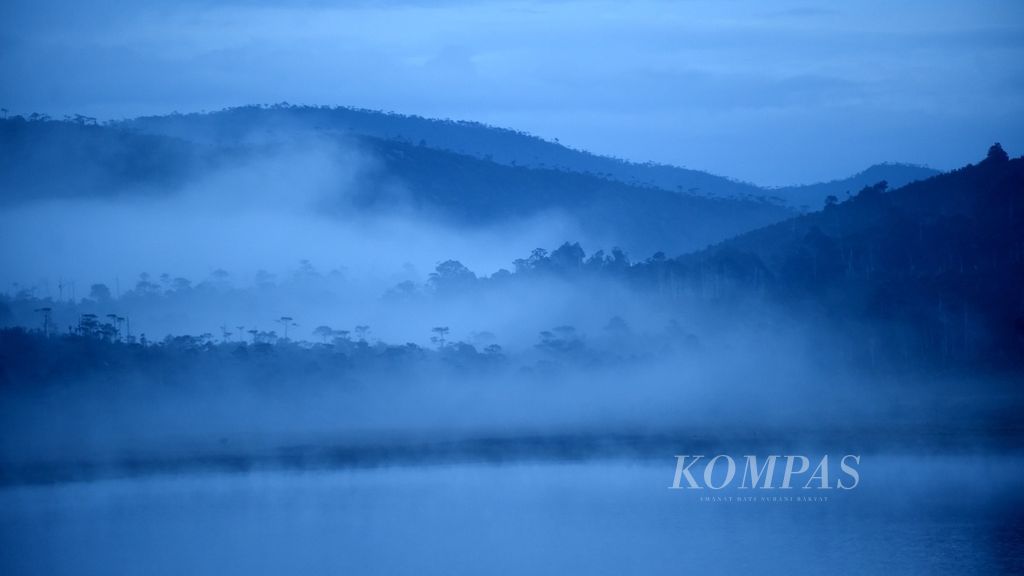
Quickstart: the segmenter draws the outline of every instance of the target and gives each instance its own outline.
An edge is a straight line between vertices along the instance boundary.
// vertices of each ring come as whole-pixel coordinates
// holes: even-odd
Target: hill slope
[[[890,188],[899,188],[912,182],[926,179],[939,174],[939,171],[920,166],[905,164],[878,164],[847,178],[807,185],[782,187],[773,190],[774,195],[785,201],[789,206],[798,207],[805,206],[813,210],[820,209],[829,195],[835,196],[839,199],[845,199],[851,194],[882,181],[887,182]]]
[[[881,186],[868,187],[846,202],[741,235],[710,248],[660,265],[677,283],[721,299],[758,293],[841,325],[854,340],[859,354],[873,362],[882,359],[925,357],[941,362],[1024,363],[1024,158],[1010,159],[996,144],[984,161],[888,192]],[[656,274],[654,263],[644,273]]]
[[[334,184],[338,208],[352,200],[356,209],[381,212],[414,210],[414,216],[436,219],[474,228],[551,214],[573,221],[589,244],[617,245],[637,255],[662,250],[673,254],[690,251],[750,229],[789,217],[788,209],[760,200],[717,199],[628,184],[620,181],[572,171],[508,165],[407,142],[324,131],[316,134],[331,160],[343,168],[354,159],[348,151],[355,145],[361,157],[355,184],[341,178]],[[179,123],[172,134],[145,133],[126,129],[125,124],[100,126],[61,122],[29,122],[18,118],[0,121],[0,140],[4,151],[0,164],[0,201],[9,204],[48,198],[112,197],[121,195],[171,194],[222,169],[250,165],[293,150],[288,139],[301,138],[286,130],[261,131],[260,125],[231,125],[238,132],[209,134],[201,116],[194,131]]]
[[[121,126],[142,132],[210,142],[236,142],[255,133],[294,132],[300,130],[329,131],[420,145],[511,166],[558,169],[590,174],[644,187],[656,187],[678,192],[730,197],[765,195],[765,190],[749,184],[695,170],[653,163],[638,164],[573,149],[525,133],[472,122],[433,119],[376,111],[338,107],[275,106],[271,107],[245,106],[212,113],[144,117],[122,122]]]

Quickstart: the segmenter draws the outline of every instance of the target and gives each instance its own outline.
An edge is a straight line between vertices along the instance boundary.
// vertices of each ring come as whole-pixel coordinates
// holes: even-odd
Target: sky
[[[124,2],[111,1],[5,0],[0,5],[0,106],[13,113],[84,114],[106,119],[284,101],[297,104],[342,105],[476,121],[522,130],[575,147],[632,160],[678,164],[768,186],[813,182],[846,176],[881,161],[910,162],[947,170],[980,159],[991,142],[1000,141],[1013,156],[1024,153],[1024,4],[1015,0],[936,0],[832,2],[761,0],[503,2],[473,0],[325,2],[313,0],[273,3],[260,0]]]

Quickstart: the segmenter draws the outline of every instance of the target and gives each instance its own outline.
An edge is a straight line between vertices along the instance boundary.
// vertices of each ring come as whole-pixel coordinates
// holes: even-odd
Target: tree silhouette
[[[986,160],[991,163],[1003,163],[1009,161],[1009,156],[1002,147],[1000,143],[997,142],[990,147],[987,154]]]
[[[43,326],[43,334],[48,337],[50,333],[50,327],[52,319],[52,307],[43,307],[34,310],[34,312],[42,314]]]
[[[550,254],[549,260],[552,266],[557,270],[569,272],[581,270],[585,257],[585,253],[579,243],[570,243],[566,242],[561,246]]]
[[[283,327],[284,334],[283,338],[287,340],[288,338],[288,331],[289,327],[297,327],[299,324],[295,323],[293,318],[289,316],[282,316],[278,321]]]
[[[78,331],[79,335],[90,337],[95,336],[98,332],[99,326],[96,314],[87,313],[80,316]]]
[[[313,332],[314,336],[319,336],[322,340],[322,342],[326,344],[328,338],[332,337],[335,332],[330,326],[322,325],[315,328]]]
[[[429,276],[429,282],[435,290],[442,292],[448,290],[455,290],[466,287],[470,285],[477,280],[476,275],[460,262],[455,260],[448,260],[438,264],[435,269]]]
[[[108,302],[111,298],[111,293],[109,288],[104,284],[93,284],[90,288],[89,298],[90,298],[99,302]]]
[[[450,331],[448,327],[440,326],[432,328],[431,332],[436,335],[431,337],[431,342],[435,344],[440,349],[445,347],[446,342],[446,338]]]

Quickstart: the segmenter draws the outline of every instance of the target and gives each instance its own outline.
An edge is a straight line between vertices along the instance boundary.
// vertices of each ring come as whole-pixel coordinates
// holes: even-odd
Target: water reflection
[[[670,491],[674,459],[634,461],[612,460],[567,463],[469,464],[403,467],[304,473],[203,474],[5,488],[0,493],[0,564],[5,574],[507,574],[620,574],[706,570],[712,573],[954,574],[1011,572],[1023,568],[1022,499],[1017,490],[1024,464],[1018,456],[871,455],[864,458],[861,484],[855,491],[829,492],[829,502],[701,502],[711,491]],[[738,496],[737,490],[723,490],[714,495]]]

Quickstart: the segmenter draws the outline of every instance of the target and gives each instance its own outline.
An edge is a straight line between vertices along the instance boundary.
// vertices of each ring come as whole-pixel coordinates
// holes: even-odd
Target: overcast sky
[[[523,130],[570,145],[634,160],[669,162],[771,186],[841,177],[879,161],[914,162],[945,169],[980,159],[988,145],[999,139],[1013,156],[1024,152],[1024,1],[947,0],[827,2],[797,1],[563,2],[395,1],[270,3],[258,0],[137,2],[36,0],[2,0],[0,10],[0,105],[14,112],[81,113],[108,118],[274,102],[345,105],[479,121]]]

